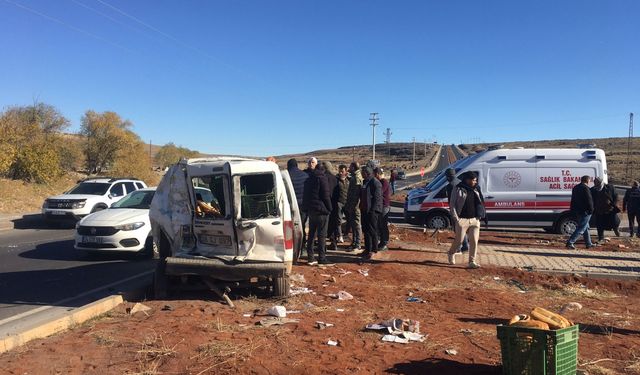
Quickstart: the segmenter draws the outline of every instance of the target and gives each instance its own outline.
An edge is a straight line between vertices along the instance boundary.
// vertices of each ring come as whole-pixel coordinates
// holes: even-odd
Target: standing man
[[[383,251],[388,250],[389,235],[388,220],[390,209],[390,205],[391,189],[390,184],[384,177],[384,173],[382,168],[374,168],[374,177],[381,183],[383,208],[379,218],[378,226],[379,238],[378,250]]]
[[[446,178],[449,184],[446,186],[447,200],[450,202],[453,189],[454,189],[455,171],[453,168],[448,168],[445,172]],[[469,245],[468,237],[465,233],[461,246],[458,250],[459,253],[468,251]],[[456,228],[455,223],[452,222],[451,225],[454,231],[454,237]]]
[[[576,249],[574,245],[579,236],[582,235],[584,239],[587,249],[595,246],[591,241],[589,230],[589,222],[594,210],[593,199],[588,185],[591,180],[590,176],[586,175],[581,177],[581,183],[573,187],[572,192],[570,208],[572,213],[577,217],[577,224],[576,229],[567,241],[566,247],[570,249]]]
[[[311,175],[318,163],[317,159],[314,157],[312,157],[308,159],[307,163],[308,167],[303,171]]]
[[[288,160],[287,165],[287,169],[289,173],[291,179],[299,209],[301,218],[303,233],[303,238],[302,243],[305,244],[306,242],[306,230],[308,217],[307,212],[303,210],[303,206],[304,188],[305,182],[310,175],[299,169],[297,160],[293,158]]]
[[[625,193],[623,200],[623,206],[622,210],[627,212],[629,224],[629,233],[630,237],[634,237],[634,221],[637,221],[638,229],[637,236],[640,237],[640,190],[638,181],[632,181],[632,187],[628,189]]]
[[[316,265],[319,263],[325,265],[332,265],[326,258],[326,239],[328,220],[329,215],[332,209],[328,184],[323,167],[317,166],[305,183],[303,202],[303,206],[306,210],[309,216],[309,235],[306,242],[308,258],[308,265]],[[315,260],[313,245],[316,237],[318,241],[318,246],[317,250],[318,254],[319,262]]]
[[[477,175],[471,171],[467,171],[462,176],[462,181],[453,189],[449,203],[451,216],[455,226],[455,238],[448,252],[448,260],[451,265],[455,264],[455,256],[460,248],[464,236],[468,234],[469,240],[469,257],[468,268],[475,269],[480,267],[476,260],[480,229],[480,220],[485,218],[484,200],[477,186]]]
[[[602,243],[604,240],[604,230],[613,230],[616,236],[620,236],[619,231],[619,218],[617,214],[619,210],[617,206],[617,202],[618,196],[614,189],[611,185],[602,183],[602,180],[597,176],[594,180],[594,185],[591,189],[594,207],[594,215],[596,220],[596,224],[598,237],[598,243]]]
[[[346,165],[340,165],[338,169],[337,182],[336,190],[332,202],[333,207],[332,216],[330,220],[334,222],[334,230],[332,240],[332,249],[337,249],[337,243],[344,243],[342,228],[343,224],[345,221],[345,205],[347,201],[349,186],[348,174]]]
[[[349,181],[349,185],[347,197],[347,201],[345,205],[345,213],[347,217],[347,231],[352,231],[352,243],[348,250],[349,251],[356,251],[360,250],[361,239],[362,235],[361,223],[360,198],[360,191],[362,186],[363,180],[358,162],[352,162],[349,167],[349,171],[351,174]]]
[[[371,259],[372,256],[377,253],[379,241],[378,230],[379,217],[383,210],[382,195],[382,185],[373,175],[372,167],[366,166],[362,168],[363,185],[362,185],[360,199],[360,209],[362,216],[362,226],[365,239],[365,251],[361,254],[364,259]]]
[[[328,222],[327,235],[331,243],[330,249],[335,250],[337,249],[337,245],[335,248],[333,245],[335,241],[334,235],[336,223],[334,219],[335,210],[336,210],[335,200],[337,184],[337,172],[334,168],[331,162],[322,160],[319,164],[322,166],[325,171],[325,177],[327,178],[330,197],[332,204],[332,210],[329,216]]]
[[[391,169],[390,174],[390,178],[389,178],[391,189],[392,194],[395,194],[396,192],[396,187],[397,175],[397,171],[395,167]]]

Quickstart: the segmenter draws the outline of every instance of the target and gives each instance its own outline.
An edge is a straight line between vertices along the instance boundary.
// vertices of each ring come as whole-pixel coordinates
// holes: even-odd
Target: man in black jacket
[[[630,237],[634,237],[634,223],[636,220],[638,224],[637,231],[638,229],[637,236],[640,237],[640,190],[638,181],[632,181],[632,187],[626,191],[623,200],[623,212],[627,212],[629,224],[629,233]]]
[[[576,229],[567,241],[566,248],[575,249],[574,244],[581,234],[584,239],[587,248],[593,247],[594,245],[591,241],[589,230],[589,222],[593,213],[594,208],[592,195],[588,185],[591,180],[590,176],[585,175],[581,177],[581,183],[576,185],[572,190],[571,202],[570,206],[571,212],[577,217],[577,224]]]
[[[326,238],[329,214],[332,212],[331,196],[324,168],[318,165],[310,174],[309,178],[305,181],[303,201],[303,209],[309,214],[309,235],[307,239],[307,243],[308,265],[315,265],[319,263],[325,265],[331,264],[326,258]],[[318,261],[315,260],[313,246],[316,235],[318,242]]]
[[[360,255],[365,259],[370,259],[378,250],[379,239],[378,232],[379,215],[383,212],[383,206],[382,185],[373,175],[373,171],[371,167],[366,166],[362,168],[363,184],[361,190],[360,205],[360,209],[362,217],[362,225],[365,241],[365,251]]]

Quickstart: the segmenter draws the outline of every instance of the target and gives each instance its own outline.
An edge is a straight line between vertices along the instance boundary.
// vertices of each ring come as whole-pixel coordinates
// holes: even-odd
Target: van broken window
[[[219,218],[226,217],[226,207],[224,177],[223,175],[213,175],[209,176],[193,177],[192,182],[194,187],[196,214],[198,217],[207,218]]]
[[[241,202],[241,217],[244,219],[255,219],[267,217],[278,217],[278,212],[276,200],[274,176],[270,173],[258,174],[241,176],[240,180]]]

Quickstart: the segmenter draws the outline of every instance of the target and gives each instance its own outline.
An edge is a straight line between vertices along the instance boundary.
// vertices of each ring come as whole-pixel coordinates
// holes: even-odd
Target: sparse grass
[[[166,359],[177,355],[176,347],[179,345],[177,344],[170,346],[166,344],[162,336],[153,331],[151,331],[143,340],[144,341],[135,343],[140,347],[136,352],[136,358],[138,365],[138,371],[131,374],[134,375],[153,375],[160,374],[159,369]]]
[[[95,332],[91,333],[96,343],[100,346],[112,347],[113,346],[118,342],[112,334],[112,332],[102,331],[97,331],[99,332]]]
[[[198,374],[203,374],[208,372],[217,367],[227,364],[235,366],[238,361],[243,361],[250,357],[253,352],[262,345],[262,341],[251,341],[247,343],[236,343],[228,341],[211,341],[197,347],[195,355],[190,358],[192,360],[196,360],[201,363],[213,364],[199,372]]]
[[[577,297],[594,299],[599,300],[609,299],[618,297],[617,295],[609,291],[603,289],[597,288],[591,289],[581,286],[583,285],[570,284],[565,286],[561,289],[550,291],[550,293],[562,296]]]

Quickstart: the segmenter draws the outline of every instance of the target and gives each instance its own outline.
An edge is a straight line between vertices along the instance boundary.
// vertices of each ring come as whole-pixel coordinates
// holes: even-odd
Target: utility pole
[[[415,137],[413,137],[413,151],[412,162],[412,166],[415,166],[415,154],[416,148]]]
[[[386,132],[384,133],[385,137],[385,142],[387,146],[388,155],[390,156],[390,147],[391,137],[392,133],[390,128],[386,128]]]
[[[375,160],[375,128],[378,124],[378,120],[379,120],[377,112],[374,112],[370,113],[370,118],[369,120],[371,121],[370,125],[372,128],[372,160]]]
[[[628,143],[627,152],[627,156],[626,169],[625,173],[626,183],[630,182],[632,177],[631,174],[631,149],[633,134],[633,118],[634,114],[630,112],[629,128]]]
[[[149,145],[149,155],[151,168],[153,169],[153,165],[152,152],[152,141],[150,138]]]
[[[424,140],[424,156],[426,159],[427,155],[427,142],[425,138]]]

